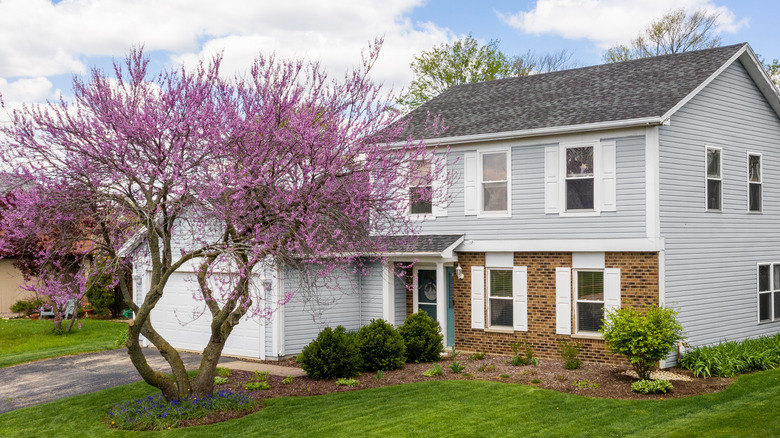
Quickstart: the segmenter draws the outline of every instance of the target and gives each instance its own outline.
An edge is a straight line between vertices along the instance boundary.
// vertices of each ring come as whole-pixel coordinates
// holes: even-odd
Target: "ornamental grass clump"
[[[681,367],[691,370],[695,377],[733,377],[739,374],[750,372],[777,368],[780,364],[780,333],[773,336],[750,339],[739,342],[731,341],[712,346],[704,346],[696,348],[686,353],[679,362]]]
[[[108,412],[107,421],[113,427],[129,430],[163,430],[180,426],[183,421],[202,418],[208,415],[220,412],[240,412],[253,410],[257,403],[250,397],[245,394],[235,393],[228,390],[218,390],[208,397],[200,397],[192,396],[168,402],[160,393],[142,398],[136,398],[113,406]]]
[[[610,352],[624,356],[630,361],[640,380],[650,380],[650,373],[657,365],[660,360],[665,358],[674,348],[677,342],[683,339],[683,327],[676,321],[677,312],[669,308],[650,305],[642,311],[629,307],[614,309],[606,311],[600,331]]]
[[[405,360],[405,346],[403,338],[393,326],[381,319],[374,319],[370,324],[363,327],[359,330],[356,340],[362,361],[362,369],[365,371],[392,370],[403,367]]]
[[[438,361],[443,350],[443,339],[440,329],[439,323],[435,321],[423,311],[421,310],[416,313],[409,315],[403,324],[399,328],[399,332],[405,343],[405,354],[406,362],[410,363],[429,362]]]

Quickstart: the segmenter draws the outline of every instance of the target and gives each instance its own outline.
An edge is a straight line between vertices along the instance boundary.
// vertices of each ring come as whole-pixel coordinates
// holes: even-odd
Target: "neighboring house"
[[[27,299],[35,294],[23,288],[25,283],[22,273],[13,265],[14,260],[5,258],[7,259],[0,259],[0,314],[4,314],[11,313],[11,306],[18,301],[23,299]]]
[[[591,361],[611,361],[598,331],[604,308],[659,303],[675,308],[692,346],[780,333],[780,96],[747,43],[706,50],[453,87],[411,113],[408,134],[421,135],[427,114],[440,114],[448,130],[428,142],[451,147],[447,169],[457,181],[450,189],[453,202],[445,209],[419,202],[410,209],[422,222],[418,245],[389,254],[392,264],[417,261],[404,280],[392,275],[393,265],[378,266],[361,282],[357,293],[347,294],[321,316],[325,323],[355,329],[379,317],[397,325],[410,313],[422,309],[441,322],[446,344],[460,349],[510,353],[510,342],[523,338],[540,357],[559,357],[559,341],[576,339],[584,345],[583,356]],[[295,297],[266,324],[247,325],[230,340],[238,345],[226,353],[271,359],[297,353],[321,330]],[[267,295],[273,301],[297,289],[294,272],[268,273]],[[185,337],[183,328],[159,304],[153,316],[171,327],[161,331],[165,336]],[[161,304],[182,308],[189,292],[169,294],[169,287]],[[174,339],[173,346],[190,346],[184,340]],[[137,267],[137,279],[141,283],[145,268]]]

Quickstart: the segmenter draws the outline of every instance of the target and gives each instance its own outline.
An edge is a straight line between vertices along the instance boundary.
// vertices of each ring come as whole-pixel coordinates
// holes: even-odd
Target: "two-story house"
[[[397,248],[387,266],[376,265],[370,275],[360,279],[360,292],[343,296],[320,316],[329,324],[355,329],[378,317],[399,325],[409,313],[422,309],[440,321],[446,344],[461,349],[509,353],[511,342],[522,337],[542,357],[559,357],[559,340],[577,339],[584,344],[583,357],[595,361],[611,361],[598,331],[605,308],[659,303],[676,309],[692,346],[780,332],[780,96],[747,43],[699,51],[453,87],[409,114],[409,134],[420,135],[428,114],[440,114],[448,130],[428,142],[450,147],[446,165],[455,182],[449,189],[452,202],[444,209],[430,203],[414,203],[409,213],[421,221],[421,238],[414,248]],[[225,354],[273,358],[298,353],[322,328],[295,298],[268,322],[244,326],[258,342],[249,349],[238,340]],[[183,298],[172,293],[159,302],[157,321],[170,321],[170,327],[157,328],[179,347],[180,323],[162,313]],[[270,300],[297,290],[294,271],[274,274],[267,288]],[[392,272],[415,261],[403,280]]]

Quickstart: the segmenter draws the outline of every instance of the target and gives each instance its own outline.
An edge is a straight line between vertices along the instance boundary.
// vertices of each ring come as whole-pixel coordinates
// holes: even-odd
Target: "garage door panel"
[[[197,284],[194,273],[177,273],[170,277],[162,297],[151,313],[152,322],[157,331],[176,348],[192,350],[202,350],[207,344],[211,331],[210,325],[212,320],[211,315],[202,301],[197,301],[193,296],[193,292],[197,292]],[[264,349],[261,323],[258,317],[250,318],[245,316],[233,330],[224,347],[223,354],[258,358],[262,357],[261,353]]]

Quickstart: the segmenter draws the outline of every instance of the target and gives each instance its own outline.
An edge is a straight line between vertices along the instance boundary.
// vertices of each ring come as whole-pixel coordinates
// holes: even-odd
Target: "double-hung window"
[[[757,154],[748,154],[748,166],[747,170],[748,176],[748,208],[749,212],[762,212],[762,156]]]
[[[722,164],[721,149],[712,147],[706,147],[706,210],[711,211],[720,211],[722,208]]]
[[[758,322],[768,322],[776,320],[780,320],[780,263],[772,264],[760,264],[758,267]]]
[[[566,211],[579,210],[594,210],[595,173],[594,172],[594,147],[590,146],[584,146],[580,147],[568,147],[565,154],[566,164],[565,186],[566,196]]]
[[[605,296],[604,293],[604,271],[597,271],[577,270],[575,279],[576,299],[575,311],[576,329],[577,332],[597,332],[602,326],[602,319],[604,315]]]
[[[487,213],[509,213],[508,204],[509,200],[508,187],[508,153],[504,151],[491,153],[483,153],[481,156],[481,176],[482,212]]]
[[[512,269],[496,269],[490,268],[488,271],[488,279],[489,291],[488,298],[489,302],[488,309],[488,313],[489,327],[506,328],[513,328],[513,273]]]
[[[431,170],[431,163],[427,161],[421,160],[414,163],[410,177],[409,197],[410,199],[410,213],[413,215],[429,215],[433,213]]]

